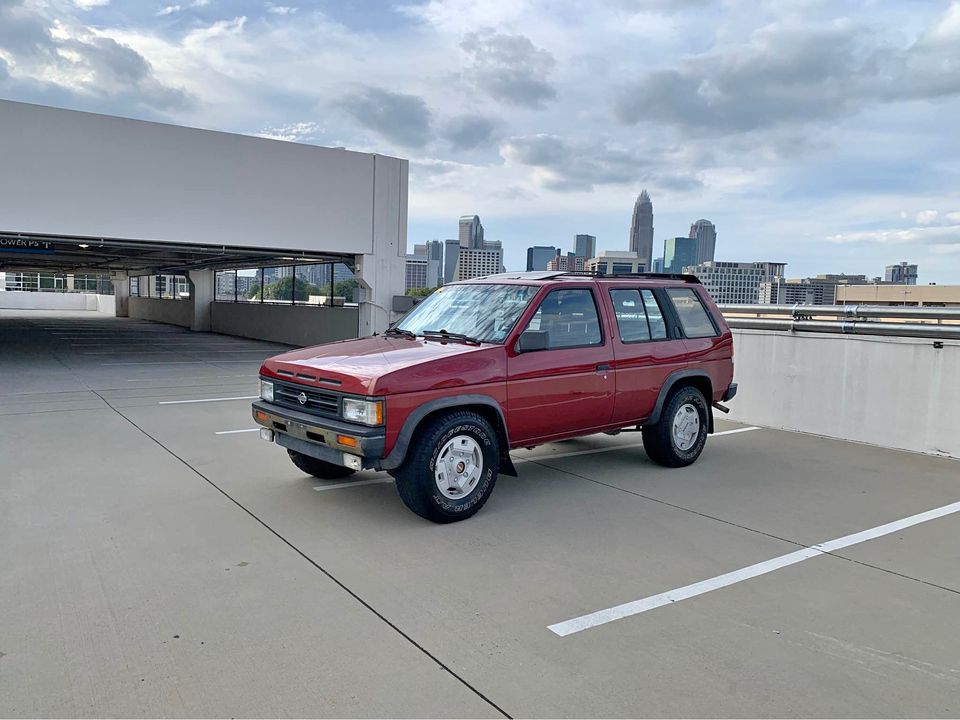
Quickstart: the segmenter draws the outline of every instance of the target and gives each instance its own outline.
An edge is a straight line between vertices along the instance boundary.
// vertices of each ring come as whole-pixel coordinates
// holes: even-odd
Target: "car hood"
[[[353,394],[374,395],[407,392],[488,382],[503,378],[503,345],[477,345],[381,335],[298,349],[268,359],[262,364],[261,375],[285,381]]]

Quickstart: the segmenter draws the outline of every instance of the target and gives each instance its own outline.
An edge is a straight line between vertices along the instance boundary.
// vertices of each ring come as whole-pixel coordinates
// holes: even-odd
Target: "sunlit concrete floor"
[[[949,515],[682,601],[561,638],[548,629],[551,624],[683,586],[960,500],[960,463],[950,460],[764,429],[714,436],[696,465],[679,471],[660,468],[646,459],[637,434],[601,435],[516,453],[520,478],[501,477],[487,506],[470,521],[446,526],[428,524],[404,508],[387,474],[358,473],[356,486],[338,487],[300,474],[281,449],[260,440],[252,430],[248,398],[255,394],[258,363],[284,347],[84,312],[0,312],[0,716],[954,716],[960,713],[960,515]],[[720,420],[719,432],[739,428]]]

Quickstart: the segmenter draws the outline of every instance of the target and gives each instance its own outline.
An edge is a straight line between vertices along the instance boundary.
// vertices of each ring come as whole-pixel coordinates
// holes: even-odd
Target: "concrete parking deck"
[[[601,435],[516,453],[520,478],[503,477],[485,508],[470,521],[441,527],[422,520],[403,507],[387,474],[361,472],[353,484],[318,481],[299,472],[280,449],[258,440],[248,410],[260,361],[280,346],[87,313],[0,312],[0,716],[956,716],[960,706],[960,512],[888,529],[885,534],[752,577],[702,594],[562,637],[548,626],[702,581],[960,501],[960,465],[957,461],[720,422],[701,459],[689,469],[667,470],[648,462],[636,434]]]

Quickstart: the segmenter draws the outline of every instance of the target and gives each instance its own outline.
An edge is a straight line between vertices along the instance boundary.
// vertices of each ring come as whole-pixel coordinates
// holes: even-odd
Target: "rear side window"
[[[718,332],[697,294],[692,290],[685,288],[668,288],[667,293],[678,315],[685,336],[689,338],[700,338],[717,336]]]
[[[593,297],[593,293],[588,289],[553,290],[544,299],[526,329],[548,331],[548,349],[554,349],[598,345],[602,344],[602,339],[597,309]]]
[[[666,339],[666,329],[662,314],[652,292],[648,290],[622,289],[612,289],[610,293],[622,342],[626,343],[662,339]]]

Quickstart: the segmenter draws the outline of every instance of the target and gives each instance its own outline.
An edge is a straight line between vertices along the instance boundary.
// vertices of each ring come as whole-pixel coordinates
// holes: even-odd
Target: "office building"
[[[426,243],[426,256],[428,261],[427,278],[427,287],[437,287],[443,284],[444,278],[444,243],[438,240],[433,240]]]
[[[904,261],[897,264],[885,266],[885,271],[884,280],[889,283],[912,285],[917,285],[918,267],[916,264],[910,264]]]
[[[716,228],[713,223],[705,219],[700,219],[691,224],[689,237],[697,240],[697,265],[714,260],[716,240]]]
[[[475,249],[460,248],[456,271],[456,279],[461,280],[501,273],[503,269],[503,253],[499,243],[485,243],[485,248]]]
[[[696,238],[680,237],[675,237],[664,240],[664,253],[663,257],[664,273],[681,273],[683,267],[696,265],[697,249],[697,242]]]
[[[527,249],[526,271],[537,271],[546,270],[548,263],[554,259],[557,253],[557,248],[553,246],[534,246]]]
[[[466,215],[459,218],[459,244],[461,248],[472,249],[482,249],[484,246],[484,230],[478,215]]]
[[[664,260],[662,256],[653,259],[652,264],[652,272],[657,273],[664,273]]]
[[[836,304],[841,305],[874,305],[905,306],[960,307],[960,285],[936,285],[880,284],[872,283],[864,285],[846,285],[838,286]]]
[[[719,304],[756,304],[759,300],[761,283],[780,278],[786,264],[762,262],[726,262],[708,261],[696,265],[683,267],[683,272],[696,275],[712,298]]]
[[[429,287],[427,280],[428,268],[428,260],[426,255],[407,254],[405,262],[405,292],[414,289]]]
[[[839,287],[849,285],[865,285],[874,282],[863,275],[824,274],[814,277],[794,279],[784,279],[782,275],[778,277],[772,277],[761,283],[757,300],[762,304],[782,304],[831,305],[836,303],[836,295]]]
[[[592,258],[596,256],[596,237],[591,235],[583,234],[577,234],[575,237],[575,243],[574,254],[579,257],[586,259]]]
[[[635,204],[632,217],[629,239],[629,250],[638,255],[645,267],[650,267],[652,263],[653,239],[654,234],[652,201],[645,188],[639,196]]]
[[[443,284],[455,281],[457,277],[457,266],[459,261],[460,245],[458,239],[446,239],[444,242],[443,267]]]
[[[549,262],[546,269],[552,271],[575,272],[582,272],[585,266],[586,258],[581,257],[569,252],[565,255],[561,254],[561,250],[557,250],[554,259]]]
[[[647,271],[647,265],[635,253],[627,251],[602,251],[599,255],[586,261],[583,267],[587,272],[604,275],[612,275],[630,273],[639,273]]]

